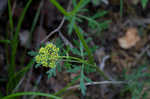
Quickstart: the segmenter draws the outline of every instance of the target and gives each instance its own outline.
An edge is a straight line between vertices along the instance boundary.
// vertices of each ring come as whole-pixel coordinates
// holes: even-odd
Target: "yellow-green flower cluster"
[[[58,56],[59,48],[57,48],[54,44],[50,43],[48,43],[45,47],[41,47],[39,51],[39,53],[35,58],[36,62],[39,64],[40,64],[45,67],[55,68],[56,67],[56,63],[58,59],[59,55]]]

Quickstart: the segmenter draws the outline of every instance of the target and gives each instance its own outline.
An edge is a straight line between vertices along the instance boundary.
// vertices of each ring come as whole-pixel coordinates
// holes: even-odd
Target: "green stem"
[[[8,10],[9,18],[9,22],[11,31],[12,33],[14,29],[12,28],[14,27],[13,24],[12,12],[10,0],[8,0]]]
[[[81,41],[87,53],[88,53],[89,59],[88,58],[89,63],[94,64],[94,58],[91,51],[88,46],[84,39],[83,35],[80,33],[79,29],[76,24],[74,24],[74,28],[77,35]]]
[[[19,96],[30,95],[41,96],[50,97],[56,99],[63,99],[61,98],[50,94],[38,92],[17,92],[19,93],[14,93],[7,96],[5,96],[1,99],[13,99],[11,98]]]
[[[82,63],[88,63],[88,62],[80,58],[69,56],[61,56],[57,58],[64,58],[69,59],[76,60]]]
[[[95,65],[94,58],[91,51],[88,46],[84,39],[83,35],[80,33],[79,29],[76,24],[74,24],[74,28],[76,33],[78,37],[81,41],[85,49],[88,54],[89,60],[88,58],[88,62],[91,64],[93,64],[93,65],[91,65],[95,67],[98,72],[106,79],[108,80],[108,78],[104,73],[104,72],[97,67],[94,66],[94,65]],[[63,14],[68,17],[71,17],[73,13],[74,14],[76,11],[77,7],[75,7],[75,8],[71,13],[71,14],[66,11],[56,0],[48,0],[55,6],[56,6],[57,9]],[[84,0],[80,0],[80,1],[77,6],[80,6]]]
[[[7,88],[6,91],[8,95],[9,92],[12,93],[12,90],[10,89],[14,89],[14,88],[18,83],[20,79],[21,78],[22,78],[25,73],[31,68],[34,63],[34,60],[32,60],[27,64],[28,65],[24,67],[24,68],[17,72],[13,75],[12,75],[7,84]]]
[[[20,19],[19,17],[19,21],[17,25],[16,31],[13,37],[13,39],[11,43],[12,43],[11,46],[12,50],[11,59],[11,63],[8,69],[9,73],[9,77],[11,77],[11,74],[12,76],[15,72],[15,58],[17,50],[18,43],[18,39],[19,31],[20,31],[23,20],[28,8],[29,8],[30,4],[31,4],[32,0],[29,0],[24,9],[22,13]]]
[[[84,1],[85,0],[80,0],[76,7],[73,9],[74,10],[70,12],[74,15],[76,13],[77,13],[78,10],[81,5]]]
[[[70,15],[59,3],[55,0],[49,0],[54,6],[55,4],[55,6],[60,12],[66,16],[70,16]]]
[[[4,43],[9,44],[10,42],[10,40],[0,40],[0,43]]]
[[[124,16],[123,15],[123,0],[120,0],[120,17]]]

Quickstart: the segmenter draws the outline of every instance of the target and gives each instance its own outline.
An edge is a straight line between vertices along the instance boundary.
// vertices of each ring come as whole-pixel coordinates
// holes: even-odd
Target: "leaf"
[[[83,68],[84,70],[84,65],[82,65],[81,75],[80,73],[81,77],[80,75],[80,86],[82,94],[85,95],[86,91],[86,87],[84,83],[84,79],[85,79]]]
[[[37,68],[42,64],[37,64],[36,63],[35,68]]]
[[[107,14],[109,12],[105,11],[101,11],[97,12],[94,16],[90,17],[93,19],[99,18]]]
[[[57,68],[58,72],[61,72],[62,71],[62,67],[58,62],[57,64]]]
[[[101,2],[101,0],[91,0],[91,2],[92,2],[94,6],[98,6]]]
[[[77,76],[72,79],[72,82],[74,82],[78,80],[79,78],[80,80],[80,75]]]
[[[77,12],[80,12],[82,9],[83,8],[91,1],[89,0],[83,0],[83,1],[79,7],[77,8]],[[76,7],[77,7],[77,6],[76,5]]]
[[[72,0],[73,7],[75,7],[77,4],[76,0]]]
[[[76,48],[72,49],[71,48],[72,53],[76,55],[79,55],[80,57],[80,51]]]
[[[12,41],[8,40],[0,40],[0,43],[4,43],[8,44]]]
[[[84,80],[81,76],[80,81],[80,86],[82,94],[85,95],[86,89],[86,87],[84,83]]]
[[[68,34],[71,35],[73,30],[74,25],[76,20],[76,17],[74,15],[71,20],[69,25],[68,26]]]
[[[87,82],[92,83],[92,80],[89,78],[85,76],[84,78]]]
[[[141,2],[143,9],[145,8],[148,2],[148,0],[141,0]]]
[[[29,50],[28,55],[33,56],[35,56],[39,53],[34,51],[30,51]]]
[[[67,59],[65,63],[64,61],[64,65],[66,69],[70,69],[72,65],[72,63],[71,65],[68,61],[67,63]]]
[[[81,67],[79,66],[77,66],[72,69],[67,70],[67,72],[74,73],[78,73],[76,72],[80,71]]]
[[[49,71],[45,72],[48,74],[48,78],[49,80],[52,76],[56,76],[56,68],[51,68],[53,69],[49,69]]]

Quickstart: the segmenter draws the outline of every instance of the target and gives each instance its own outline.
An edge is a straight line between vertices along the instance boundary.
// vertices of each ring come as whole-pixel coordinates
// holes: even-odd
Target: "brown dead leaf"
[[[128,29],[124,37],[119,38],[118,41],[121,48],[128,49],[136,45],[137,42],[140,41],[140,36],[139,38],[138,32],[136,28],[128,28]]]

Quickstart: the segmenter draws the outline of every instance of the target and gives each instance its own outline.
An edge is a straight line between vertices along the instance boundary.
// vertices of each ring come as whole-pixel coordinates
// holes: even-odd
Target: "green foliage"
[[[0,40],[0,43],[8,43],[9,45],[10,41],[11,40]]]
[[[67,72],[74,73],[76,73],[80,71],[81,69],[81,67],[76,65],[73,65],[73,68],[67,70]]]
[[[142,7],[145,8],[146,8],[146,6],[148,2],[148,0],[141,0]]]
[[[15,59],[17,51],[18,42],[19,42],[18,40],[19,32],[21,28],[21,26],[23,22],[25,15],[28,9],[32,2],[32,0],[28,0],[28,1],[24,9],[23,10],[19,19],[18,22],[16,29],[15,31],[14,29],[13,18],[10,0],[8,0],[8,6],[9,22],[11,34],[12,33],[14,34],[11,39],[13,40],[0,40],[1,43],[11,43],[11,49],[12,49],[11,53],[7,53],[10,54],[11,54],[11,58],[10,62],[11,61],[8,68],[9,79],[7,85],[7,92],[6,92],[7,94],[13,92],[13,90],[19,82],[20,80],[25,74],[32,66],[34,63],[34,59],[32,60],[28,63],[26,64],[28,65],[17,72],[14,71],[16,71],[15,68],[16,70],[15,65]],[[35,26],[36,25],[39,15],[39,11],[40,13],[41,5],[38,9],[38,11],[37,11],[32,25],[31,28],[30,33],[31,31],[30,35],[30,39],[29,41],[31,41],[31,37],[33,30],[34,32]],[[32,56],[34,56],[38,53],[36,52],[31,52],[29,54]],[[7,47],[8,49],[8,44]],[[31,42],[27,42],[29,43]],[[9,61],[8,59],[7,61]],[[8,39],[8,36],[7,37]]]
[[[11,44],[11,51],[10,55],[11,53],[11,58],[10,63],[8,69],[8,73],[9,79],[7,85],[7,93],[8,95],[8,91],[12,91],[12,90],[16,85],[18,81],[20,78],[20,76],[15,78],[13,77],[17,74],[15,74],[15,68],[16,70],[15,66],[15,62],[17,50],[18,42],[19,31],[20,31],[23,20],[26,13],[32,1],[33,0],[29,0],[26,5],[22,12],[20,17],[18,21],[17,28],[16,26],[16,30],[15,32],[14,31],[14,27],[13,23],[12,12],[10,0],[8,0],[8,7],[9,21],[11,32],[13,33],[14,32],[14,33],[13,37],[12,38],[11,42],[9,41],[6,42],[8,43],[10,42]],[[16,82],[14,83],[11,81],[13,80],[16,79]],[[10,86],[12,87],[9,87]]]
[[[33,51],[29,51],[28,53],[29,54],[27,55],[34,56],[38,55],[38,52]]]
[[[94,4],[93,5],[97,6],[98,5],[101,3],[101,0],[92,0],[90,1]]]
[[[65,17],[68,22],[69,22],[68,27],[68,34],[70,34],[71,35],[74,31],[77,35],[79,40],[74,40],[73,43],[76,47],[72,49],[67,46],[63,46],[65,45],[59,39],[56,43],[56,44],[61,50],[61,52],[59,52],[60,58],[59,56],[59,61],[56,62],[56,67],[52,68],[51,68],[46,72],[49,78],[53,77],[51,76],[56,76],[56,70],[61,73],[62,69],[66,70],[69,73],[77,73],[78,75],[65,87],[53,95],[44,93],[34,92],[28,92],[14,93],[4,97],[1,99],[6,99],[18,96],[27,95],[36,95],[45,96],[57,99],[62,99],[54,95],[59,95],[64,92],[71,86],[80,79],[80,88],[83,95],[86,95],[86,88],[87,90],[85,83],[88,82],[92,82],[91,79],[86,76],[88,73],[95,72],[99,72],[101,76],[108,80],[107,76],[105,76],[104,72],[99,69],[94,61],[93,53],[96,48],[96,46],[88,48],[90,47],[88,45],[91,39],[78,24],[82,23],[86,21],[88,22],[87,28],[90,28],[95,30],[98,32],[100,32],[108,27],[108,25],[111,21],[110,20],[100,21],[99,20],[100,18],[105,16],[108,12],[106,11],[99,11],[95,14],[91,16],[87,15],[82,15],[89,11],[86,7],[89,3],[91,0],[72,0],[73,6],[73,10],[69,12],[68,12],[55,0],[49,0]],[[14,30],[11,5],[9,0],[8,0],[8,4],[9,20],[10,27],[12,34],[14,31],[14,34],[11,41],[7,40],[0,40],[0,43],[11,43],[12,52],[11,55],[11,61],[8,72],[9,74],[9,80],[7,84],[7,93],[12,92],[14,88],[18,83],[20,79],[31,67],[34,63],[34,59],[30,62],[29,62],[27,66],[21,70],[19,72],[15,73],[15,58],[17,51],[18,41],[18,37],[24,17],[32,1],[33,0],[28,0],[28,1],[20,17],[15,32]],[[149,84],[149,80],[150,74],[144,71],[146,67],[140,67],[139,69],[130,74],[127,74],[124,76],[126,81],[129,83],[125,86],[124,91],[125,92],[129,91],[132,95],[132,99],[140,99],[141,97],[146,99],[146,92],[142,94],[141,94],[145,85],[145,82]],[[40,6],[36,14],[30,31],[32,35],[32,33],[37,23],[37,21],[39,17],[41,6]],[[120,0],[120,16],[124,15],[123,14],[123,0]],[[31,56],[35,56],[39,55],[39,53],[32,51],[31,50],[28,54]],[[145,8],[148,2],[148,0],[141,0],[142,6],[144,8]],[[97,5],[101,1],[99,0],[93,0],[93,4]],[[34,66],[37,68],[41,66],[41,62],[36,62],[38,63]],[[59,66],[62,65],[58,63],[63,60],[64,66]],[[70,53],[76,56],[77,57],[72,57],[69,55]],[[53,53],[46,53],[46,55],[51,54]],[[48,59],[50,59],[49,56]],[[2,97],[1,94],[0,97]]]
[[[124,16],[123,15],[123,0],[120,0],[120,17]]]
[[[32,2],[32,0],[29,0],[26,5],[23,11],[24,12],[22,12],[17,25],[16,30],[13,37],[11,44],[12,51],[11,56],[11,63],[9,67],[8,72],[11,79],[11,74],[12,76],[15,72],[15,60],[16,58],[15,57],[17,52],[18,40],[19,32],[21,28],[24,17],[29,7]],[[10,20],[13,20],[11,18],[10,16]]]
[[[68,25],[68,33],[71,34],[72,34],[74,25],[76,23],[80,23],[84,22],[83,19],[87,20],[88,22],[88,26],[93,29],[98,29],[99,32],[107,28],[108,24],[109,23],[112,21],[108,20],[103,22],[99,22],[95,19],[100,19],[98,18],[102,17],[108,13],[105,11],[100,11],[98,12],[94,15],[90,17],[91,16],[87,16],[81,15],[81,13],[79,12],[88,11],[88,9],[84,8],[90,1],[89,0],[85,0],[80,6],[82,7],[79,7],[78,9],[76,6],[77,3],[76,0],[73,0],[73,2],[74,8],[77,8],[77,9],[76,10],[75,12],[74,10],[71,12],[74,12],[73,16],[70,18],[71,17],[67,17],[70,22]]]
[[[89,78],[85,76],[84,71],[85,66],[83,64],[82,67],[80,75],[80,86],[82,94],[85,95],[86,93],[86,89],[87,89],[85,85],[85,81],[88,82],[92,83],[90,82],[92,82]]]
[[[45,72],[48,74],[48,78],[49,80],[52,76],[56,76],[56,68],[51,68],[53,69],[49,69],[49,71]]]
[[[18,83],[20,80],[25,74],[33,65],[34,64],[34,60],[31,60],[27,65],[27,66],[23,68],[19,71],[13,75],[12,76],[10,80],[9,78],[9,82],[7,84],[7,93],[11,93],[12,92],[12,88],[13,90],[14,88]]]
[[[43,96],[52,98],[57,99],[62,99],[62,98],[52,95],[48,93],[47,95],[47,93],[35,92],[17,92],[19,93],[14,93],[4,97],[1,99],[13,99],[15,97],[27,95],[31,95],[38,96]]]
[[[144,91],[146,92],[142,93],[144,89],[144,87],[146,84],[150,84],[150,73],[146,72],[147,69],[149,69],[145,66],[142,66],[132,72],[131,74],[124,74],[125,80],[129,82],[128,83],[123,90],[123,92],[127,92],[127,91],[131,92],[132,99],[142,99],[140,98],[145,99],[147,99],[145,95],[145,98],[143,98],[144,96],[142,95],[144,95],[149,91]]]
[[[67,70],[67,71],[71,73],[80,72],[80,76],[79,74],[73,81],[77,81],[80,77],[80,86],[82,94],[84,94],[85,96],[86,87],[84,83],[86,81],[90,81],[89,78],[86,77],[84,73],[88,73],[95,70],[91,69],[93,68],[99,72],[104,78],[108,80],[108,79],[105,75],[95,64],[93,55],[91,50],[88,46],[87,41],[88,40],[84,39],[85,36],[81,27],[77,26],[78,23],[81,23],[85,21],[83,20],[87,20],[88,22],[92,27],[92,25],[96,26],[92,28],[100,28],[101,30],[106,28],[108,26],[106,25],[108,21],[107,22],[105,21],[102,23],[95,20],[102,16],[103,16],[107,13],[106,12],[100,13],[100,12],[96,14],[91,18],[87,16],[81,15],[83,11],[84,12],[89,10],[87,8],[86,10],[86,5],[91,1],[89,0],[80,0],[78,3],[77,0],[73,0],[73,7],[74,7],[72,11],[68,12],[55,0],[49,0],[63,15],[64,13],[65,18],[69,21],[68,28],[68,32],[69,34],[73,33],[73,29],[74,30],[78,37],[80,41],[80,46],[78,47],[77,45],[77,48],[71,49],[64,50],[66,56],[60,56],[63,58],[59,60],[65,61],[64,62],[64,66]],[[73,57],[69,56],[69,51],[71,50],[72,53],[78,56],[79,57]],[[55,95],[57,95],[65,91],[66,87],[65,88],[56,93]],[[85,60],[85,56],[88,57],[88,61]],[[72,62],[77,63],[77,64],[73,66],[72,63]],[[72,85],[72,83],[69,83],[67,87]],[[77,43],[75,42],[74,42],[75,44]],[[79,43],[76,44],[79,45]]]
[[[104,78],[107,78],[102,71],[97,68],[95,64],[94,59],[92,52],[93,48],[89,48],[88,45],[89,39],[85,39],[86,36],[84,32],[81,27],[76,24],[81,23],[85,21],[85,20],[88,21],[88,25],[87,29],[89,27],[93,29],[99,28],[101,30],[105,29],[107,26],[109,22],[108,21],[98,22],[97,21],[100,17],[104,16],[106,13],[105,11],[99,12],[92,16],[91,17],[82,15],[83,13],[88,11],[89,10],[85,7],[89,4],[90,0],[81,0],[77,2],[77,0],[73,0],[73,9],[71,12],[67,12],[56,0],[50,0],[51,3],[57,7],[60,12],[64,14],[65,18],[69,21],[68,28],[68,33],[72,33],[75,31],[79,39],[78,43],[77,40],[74,42],[72,42],[76,45],[76,49],[72,49],[66,48],[68,49],[63,49],[61,53],[58,54],[62,54],[62,57],[58,57],[60,58],[60,60],[64,62],[65,65],[63,69],[65,69],[70,73],[76,73],[80,72],[80,74],[67,86],[63,89],[59,91],[56,95],[61,93],[65,91],[66,89],[67,88],[74,84],[74,82],[78,81],[79,78],[80,80],[80,85],[81,91],[85,96],[86,90],[85,82],[91,82],[91,81],[87,76],[86,78],[86,74],[95,71],[93,70],[98,70],[103,77],[104,75]],[[21,70],[19,72],[15,73],[16,70],[15,65],[16,60],[15,59],[19,42],[18,38],[19,34],[24,18],[25,15],[28,9],[32,2],[32,0],[28,0],[28,1],[18,21],[18,23],[16,27],[16,31],[15,32],[14,28],[11,5],[10,0],[8,0],[9,21],[11,32],[14,33],[14,34],[11,41],[9,41],[5,40],[5,41],[0,40],[0,42],[5,43],[11,43],[11,50],[12,48],[11,56],[11,60],[10,65],[8,69],[9,79],[7,86],[7,94],[13,92],[13,90],[20,80],[20,79],[31,67],[34,64],[35,60],[34,58],[31,62],[29,62],[27,66]],[[56,76],[56,71],[57,69],[60,73],[62,69],[59,63],[60,61],[58,61],[56,67],[54,68],[49,69],[46,73],[48,74],[48,78],[53,77],[51,76]],[[2,98],[4,98],[5,99],[18,96],[25,95],[39,95],[46,96],[46,94],[27,92],[23,92],[25,93],[15,93]],[[30,38],[29,43],[31,40],[32,33],[34,30],[40,13],[41,5],[40,5],[33,21],[32,26],[30,30]],[[35,56],[39,55],[39,53],[32,51],[28,53],[31,56]],[[77,57],[73,57],[69,56],[70,51],[75,55],[77,55]],[[39,61],[35,66],[37,68],[42,65]],[[58,44],[61,49],[64,46],[60,46],[64,44]],[[49,93],[49,97],[53,98]]]

